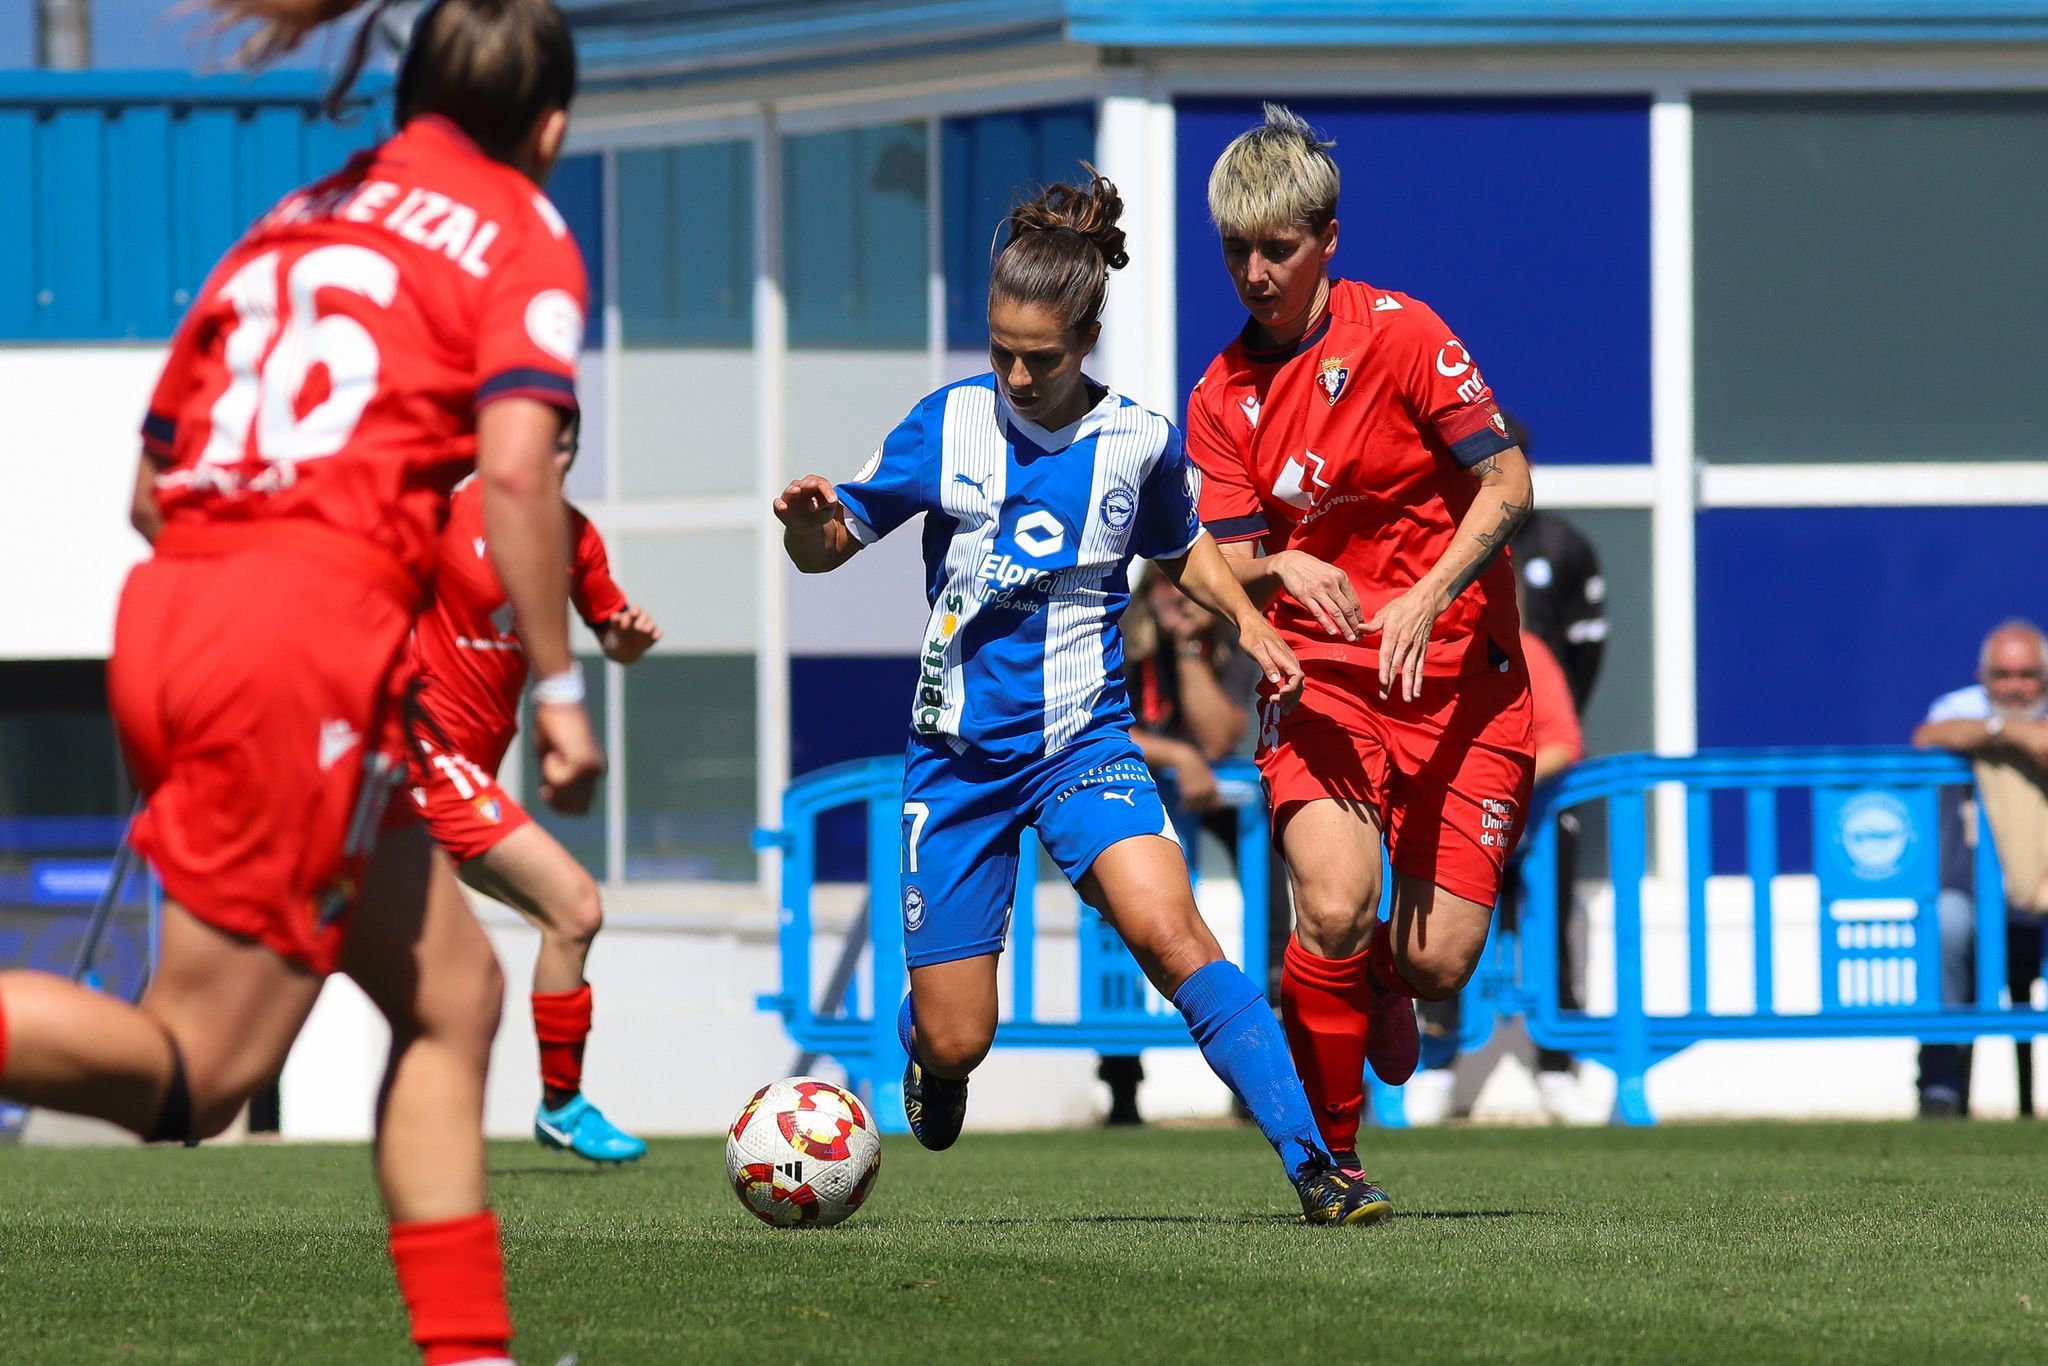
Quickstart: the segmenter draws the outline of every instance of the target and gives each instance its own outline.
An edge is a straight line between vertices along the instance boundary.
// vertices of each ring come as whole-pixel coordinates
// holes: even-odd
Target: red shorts
[[[1496,902],[1506,861],[1519,836],[1534,775],[1530,688],[1525,666],[1517,653],[1508,670],[1425,678],[1419,700],[1380,699],[1377,666],[1316,659],[1304,660],[1307,682],[1300,705],[1278,718],[1271,700],[1260,701],[1262,727],[1258,763],[1267,785],[1277,832],[1298,805],[1325,798],[1366,804],[1377,814],[1393,868],[1484,906]]]
[[[499,786],[491,773],[462,755],[439,745],[416,724],[408,783],[412,803],[425,819],[431,837],[459,864],[480,857],[521,827],[531,823],[531,816]]]
[[[367,543],[325,527],[260,523],[241,527],[167,527],[152,558],[132,570],[120,599],[109,679],[111,708],[132,775],[147,800],[132,837],[171,898],[208,925],[255,942],[317,974],[336,970],[363,874],[392,789],[404,771],[403,695],[414,587],[401,567]]]

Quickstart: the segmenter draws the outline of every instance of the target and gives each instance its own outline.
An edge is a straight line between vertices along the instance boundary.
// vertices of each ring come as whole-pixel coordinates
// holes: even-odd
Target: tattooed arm
[[[1459,524],[1452,545],[1435,567],[1407,592],[1387,605],[1363,630],[1380,635],[1379,654],[1380,688],[1385,697],[1398,681],[1404,697],[1411,700],[1420,693],[1427,646],[1435,619],[1484,572],[1533,509],[1532,481],[1526,459],[1519,448],[1511,447],[1474,465],[1469,472],[1480,484],[1479,492]]]

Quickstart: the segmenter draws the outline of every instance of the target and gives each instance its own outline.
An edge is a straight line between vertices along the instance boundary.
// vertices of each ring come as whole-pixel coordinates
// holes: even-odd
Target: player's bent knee
[[[937,1025],[929,1028],[921,1018],[917,1025],[917,1052],[923,1065],[942,1076],[964,1077],[976,1068],[989,1052],[993,1041],[993,1031],[976,1025]]]
[[[587,946],[602,928],[603,916],[602,899],[597,883],[586,875],[582,878],[566,901],[557,928],[563,937],[580,946]]]
[[[1297,934],[1307,947],[1325,957],[1347,957],[1362,951],[1377,919],[1379,892],[1377,877],[1362,884],[1326,882],[1297,888],[1295,907]]]

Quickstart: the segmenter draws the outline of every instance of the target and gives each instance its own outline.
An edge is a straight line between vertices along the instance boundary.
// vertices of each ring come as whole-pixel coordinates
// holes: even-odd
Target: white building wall
[[[5,481],[0,513],[0,659],[102,658],[110,653],[118,594],[129,568],[146,555],[146,545],[129,525],[128,512],[140,447],[138,433],[164,354],[157,346],[23,348],[0,351],[0,410],[8,414],[7,434],[0,438],[0,468]]]

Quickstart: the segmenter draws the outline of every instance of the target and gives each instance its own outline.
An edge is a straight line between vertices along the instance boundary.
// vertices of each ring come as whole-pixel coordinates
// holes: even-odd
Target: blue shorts
[[[1019,871],[1020,835],[1026,826],[1034,827],[1042,844],[1070,881],[1078,882],[1107,848],[1132,836],[1159,835],[1178,841],[1141,753],[1126,733],[1112,731],[1082,738],[1054,754],[1023,764],[993,764],[915,739],[907,756],[900,855],[901,895],[907,962],[911,968],[998,953],[1004,946]]]

